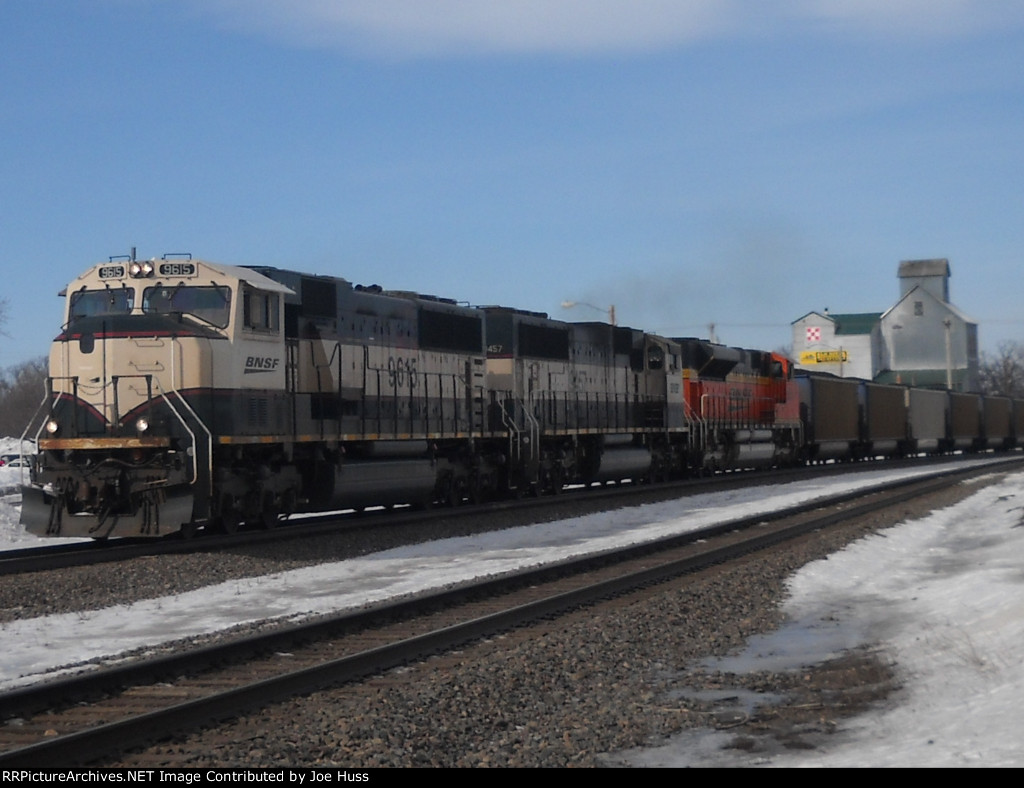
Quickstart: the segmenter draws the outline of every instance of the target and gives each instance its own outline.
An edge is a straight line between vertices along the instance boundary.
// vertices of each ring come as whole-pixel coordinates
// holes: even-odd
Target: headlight
[[[140,434],[145,433],[149,428],[149,424],[148,420],[144,417],[140,417],[135,424],[136,431]]]
[[[153,263],[149,261],[132,261],[129,266],[129,273],[132,278],[143,278],[151,276],[153,274],[154,268]]]
[[[47,432],[51,435],[55,435],[59,430],[60,426],[58,422],[54,419],[49,419],[46,423],[45,428]]]

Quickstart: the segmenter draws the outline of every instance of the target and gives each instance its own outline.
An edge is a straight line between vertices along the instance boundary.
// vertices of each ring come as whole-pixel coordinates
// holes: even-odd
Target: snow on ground
[[[722,665],[722,670],[776,668],[780,659],[792,667],[826,659],[861,644],[879,644],[899,667],[903,687],[897,707],[847,720],[827,749],[773,757],[768,765],[792,766],[1024,765],[1024,703],[1024,665],[1019,656],[1024,630],[1024,472],[981,490],[959,505],[861,541],[826,561],[813,563],[794,576],[786,608],[791,624],[772,636],[756,640],[734,666]],[[0,688],[29,683],[42,674],[87,659],[226,628],[241,622],[275,617],[297,619],[514,568],[649,539],[902,476],[924,473],[924,469],[866,471],[849,478],[791,483],[774,488],[717,493],[489,534],[405,547],[345,561],[216,585],[194,592],[94,611],[10,622],[0,627],[4,641]],[[626,760],[644,766],[734,765],[746,756],[732,749],[723,761],[724,733],[706,735],[700,743],[684,737],[663,747],[623,755]],[[27,546],[11,497],[0,499],[0,548]],[[0,489],[8,485],[15,469],[0,469]]]
[[[11,467],[0,465],[0,550],[24,548],[47,543],[53,540],[43,540],[24,532],[18,522],[20,514],[20,485],[28,482],[28,467]],[[0,456],[19,454],[19,440],[11,438],[0,438]],[[34,447],[26,441],[25,452],[34,451]]]
[[[1024,765],[1024,661],[1020,658],[1024,636],[1024,474],[1018,473],[977,493],[954,506],[862,540],[835,555],[802,568],[789,582],[790,597],[784,608],[790,623],[779,631],[751,642],[744,654],[708,665],[726,671],[792,669],[830,659],[858,646],[877,644],[899,672],[902,688],[890,707],[841,721],[838,733],[822,750],[789,752],[765,758],[722,747],[733,737],[726,731],[682,736],[662,747],[634,752],[621,761],[643,766],[912,767],[1019,767]]]

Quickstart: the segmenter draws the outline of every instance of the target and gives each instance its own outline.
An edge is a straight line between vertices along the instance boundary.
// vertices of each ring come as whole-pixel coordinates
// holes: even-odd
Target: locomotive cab
[[[213,485],[213,434],[239,422],[238,393],[223,397],[224,392],[280,390],[285,384],[279,314],[282,286],[244,269],[192,260],[165,258],[159,261],[113,260],[93,267],[65,289],[65,326],[51,345],[46,395],[34,423],[40,453],[31,483],[23,489],[22,520],[28,531],[42,535],[77,536],[155,536],[178,530],[182,524],[209,517]]]

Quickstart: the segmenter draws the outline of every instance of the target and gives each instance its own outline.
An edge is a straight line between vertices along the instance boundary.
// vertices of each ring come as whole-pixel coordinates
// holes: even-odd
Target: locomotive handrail
[[[214,477],[213,470],[213,447],[212,432],[185,399],[178,389],[176,382],[176,360],[177,356],[174,350],[178,343],[177,338],[172,338],[170,357],[170,381],[173,392],[207,435],[207,468],[209,475],[209,484],[213,484]],[[169,407],[182,424],[191,437],[193,446],[193,486],[198,480],[198,469],[197,444],[195,434],[184,419],[177,411],[168,399],[160,381],[156,379],[157,389]]]
[[[684,407],[684,416],[692,421],[703,424],[705,420],[704,420],[703,416],[696,411],[691,403],[685,398],[683,398],[682,403]]]
[[[213,477],[213,446],[212,433],[202,420],[176,388],[172,391],[207,435],[207,460],[209,476],[212,483]],[[195,432],[190,428],[187,422],[181,415],[170,400],[158,379],[154,378],[156,385],[157,391],[191,437],[193,446],[197,445]],[[199,478],[198,469],[198,452],[193,451],[193,478],[189,485],[195,485]]]
[[[52,404],[57,397],[57,393],[53,387],[54,381],[67,381],[71,383],[71,395],[73,399],[77,400],[80,383],[78,376],[63,375],[65,376],[48,376],[45,383],[46,388],[43,400],[32,418],[32,422],[38,414],[43,405],[48,399],[51,404],[51,416],[52,414]],[[109,385],[109,383],[98,386],[86,387],[81,388],[92,393],[99,391]],[[45,425],[45,420],[43,420],[36,434],[37,441]],[[77,417],[73,422],[74,432],[77,433],[79,424]],[[61,394],[68,393],[62,390]]]
[[[159,378],[149,373],[144,374],[115,376],[111,378],[110,384],[114,390],[114,404],[115,412],[111,424],[121,424],[120,414],[117,407],[118,403],[117,384],[123,380],[129,380],[138,378],[146,380],[148,397],[152,399],[152,389],[154,384],[159,395],[190,436],[193,446],[196,446],[196,434],[171,400],[160,382]],[[177,389],[173,387],[171,391],[177,398],[191,416],[207,435],[209,470],[212,478],[212,433],[202,420]],[[197,453],[193,450],[193,480],[189,484],[195,484],[198,480],[198,460]]]
[[[27,423],[20,438],[19,449],[19,458],[24,459],[24,443],[33,423],[39,415],[42,410],[44,405],[52,398],[52,392],[49,387],[49,382],[44,384],[44,394],[40,402],[32,416]],[[36,445],[38,451],[39,437],[43,430],[45,425],[45,419],[40,421],[39,427],[36,431],[33,441]],[[24,463],[20,469],[19,479],[20,483],[24,484]]]
[[[44,384],[44,394],[39,404],[27,423],[20,440],[24,441],[26,437],[31,429],[32,425],[40,414],[45,404],[52,399],[52,392],[50,389],[49,382]],[[45,420],[40,422],[35,434],[34,439],[37,444],[45,425]]]
[[[728,405],[732,400],[728,397],[717,394],[707,393],[701,395],[701,415],[734,427],[740,427],[753,428],[760,425],[770,426],[774,420],[774,409],[768,417],[754,417],[750,415],[753,409],[758,413],[767,413],[763,406],[767,403],[774,404],[773,400],[768,397],[753,397],[746,400],[744,410],[739,417],[730,415]]]
[[[461,385],[464,391],[466,384],[465,377],[456,372],[421,372],[423,383],[423,430],[428,433],[432,430],[441,435],[457,435],[463,431],[463,427],[468,424],[468,432],[472,435],[474,428],[471,412],[467,412],[464,418],[460,418],[459,393]],[[430,381],[436,379],[436,405],[438,412],[436,424],[432,422],[430,408],[431,404]],[[446,413],[445,381],[450,381],[451,395],[449,399],[452,403],[450,413]]]
[[[514,446],[512,434],[514,432],[518,435],[521,431],[514,419],[510,417],[505,403],[509,400],[507,398],[500,401],[500,412],[503,425],[509,433],[509,447],[510,455],[514,453]],[[512,392],[506,392],[510,398]]]
[[[323,392],[323,370],[330,370],[331,377],[333,377],[333,367],[336,358],[338,363],[338,389],[335,393],[340,399],[342,386],[341,354],[342,350],[340,341],[335,340],[329,357],[324,354],[325,359],[322,363],[317,357],[316,348],[317,344],[315,340],[308,343],[310,350],[310,361],[316,375],[316,392]],[[319,421],[320,436],[322,440],[325,436],[325,420],[321,414]],[[338,419],[338,428],[340,431],[340,419]],[[325,344],[321,339],[320,348]]]
[[[521,403],[524,415],[530,426],[530,456],[531,460],[539,460],[539,442],[540,424],[534,412],[539,396],[547,392],[537,391],[531,391],[529,395],[529,408],[525,403]]]
[[[540,444],[539,437],[539,423],[531,409],[524,407],[524,411],[526,418],[530,425],[530,459],[534,462],[539,461]]]
[[[155,382],[158,393],[189,435],[194,446],[196,442],[196,434],[163,389],[159,379],[149,374],[115,376],[107,385],[114,386],[116,410],[117,397],[116,388],[119,380],[138,378],[145,379],[149,388]],[[77,381],[77,376],[49,376],[44,387],[44,394],[21,436],[23,442],[46,404],[53,401],[57,393],[53,390],[53,380]],[[202,420],[177,389],[173,389],[174,394],[207,435],[208,455],[208,470],[212,479],[213,446],[212,433]],[[194,485],[198,480],[198,457],[193,451],[193,478],[190,484]],[[35,433],[34,441],[38,447],[40,437],[45,427],[45,419],[42,419]],[[112,424],[120,422],[120,414],[115,412],[115,418],[111,420]]]
[[[539,424],[524,401],[515,396],[512,391],[506,392],[513,403],[518,405],[523,414],[525,421],[529,423],[530,460],[535,461],[539,459]],[[503,403],[501,409],[502,421],[509,432],[510,451],[517,459],[521,458],[521,441],[520,437],[524,431],[509,413],[507,408]],[[516,441],[513,440],[513,432],[515,435]],[[533,397],[531,392],[531,402]]]

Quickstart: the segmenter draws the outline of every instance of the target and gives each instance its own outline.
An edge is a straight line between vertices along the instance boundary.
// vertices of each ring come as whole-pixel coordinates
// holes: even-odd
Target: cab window
[[[231,289],[223,286],[179,286],[160,286],[147,288],[143,295],[143,312],[154,314],[179,314],[196,318],[218,328],[226,328],[230,319]]]
[[[278,294],[246,287],[243,293],[243,324],[247,330],[277,333],[280,325],[280,299]]]
[[[81,291],[70,294],[70,301],[69,320],[74,320],[85,317],[129,314],[134,306],[135,290],[128,288]]]

